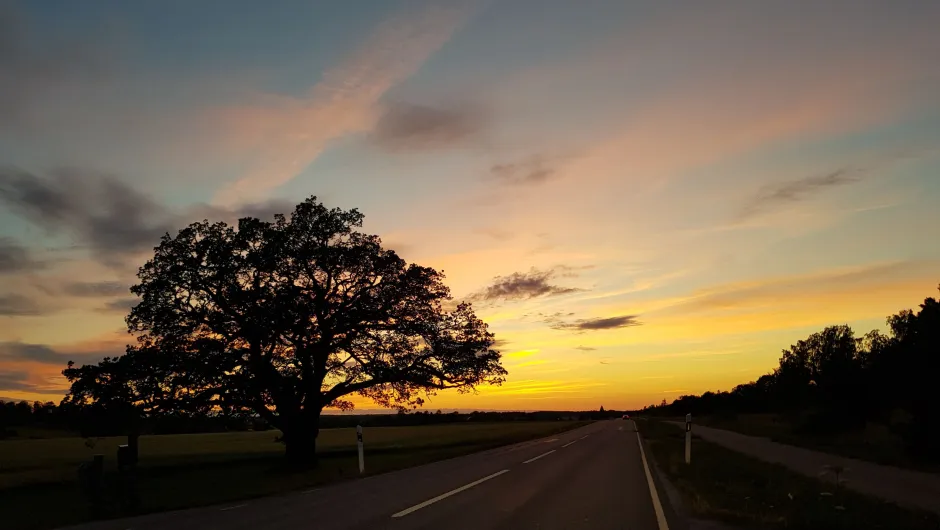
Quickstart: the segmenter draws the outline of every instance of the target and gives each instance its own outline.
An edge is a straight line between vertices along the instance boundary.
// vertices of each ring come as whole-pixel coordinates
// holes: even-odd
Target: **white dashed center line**
[[[231,506],[224,508],[220,509],[220,511],[226,511],[235,509],[247,506],[247,504],[241,504],[239,505]]]
[[[451,496],[471,488],[484,482],[508,472],[508,468],[500,471],[445,493],[416,505],[396,513],[391,516],[394,518],[399,518]]]
[[[569,446],[577,442],[579,440],[575,440],[563,445],[562,448],[568,447]]]
[[[555,452],[557,450],[551,450],[547,452],[523,462],[523,464],[527,464],[535,461]]]

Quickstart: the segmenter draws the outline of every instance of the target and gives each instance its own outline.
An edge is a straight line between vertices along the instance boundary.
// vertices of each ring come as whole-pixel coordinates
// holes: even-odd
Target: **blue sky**
[[[940,260],[937,200],[940,196],[940,6],[926,2],[595,2],[490,0],[475,2],[282,2],[273,7],[251,2],[13,2],[0,7],[0,289],[0,396],[57,399],[66,385],[59,372],[68,358],[88,360],[121,352],[129,337],[121,330],[135,271],[160,233],[204,217],[233,220],[239,215],[283,211],[313,193],[332,206],[361,209],[367,227],[407,259],[444,270],[455,297],[470,299],[500,339],[511,377],[505,386],[472,396],[440,394],[431,406],[455,408],[625,408],[748,381],[773,368],[781,349],[828,324],[850,323],[861,333],[883,325],[886,316],[936,293]]]

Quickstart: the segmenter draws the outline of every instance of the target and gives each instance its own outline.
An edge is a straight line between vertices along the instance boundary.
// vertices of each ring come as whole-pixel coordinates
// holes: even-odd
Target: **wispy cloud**
[[[104,313],[128,313],[130,309],[140,302],[139,298],[128,297],[126,298],[116,298],[105,303],[103,307],[99,308],[97,312]]]
[[[809,176],[799,179],[771,184],[766,186],[752,199],[745,205],[738,217],[741,221],[787,204],[802,201],[810,198],[829,189],[859,182],[861,170],[846,168],[842,168],[826,174]]]
[[[531,356],[539,353],[540,349],[528,349],[526,350],[521,350],[504,354],[503,357],[508,358],[522,358]]]
[[[34,300],[19,294],[0,294],[0,316],[36,316],[43,313],[42,307]]]
[[[430,150],[454,147],[467,144],[480,136],[484,128],[483,111],[470,105],[457,105],[450,107],[436,107],[403,103],[396,103],[388,106],[378,120],[370,137],[375,144],[388,150]]]
[[[281,200],[247,204],[234,208],[195,204],[182,211],[176,211],[116,176],[80,168],[62,168],[39,174],[12,167],[0,167],[0,203],[22,218],[54,235],[66,235],[91,252],[92,258],[108,266],[118,268],[126,267],[128,259],[150,250],[158,244],[162,235],[201,219],[221,220],[233,222],[244,215],[270,220],[274,213],[290,213],[295,206]],[[70,295],[90,297],[92,288],[113,290],[117,285],[72,285]],[[15,249],[5,253],[0,248],[0,254],[9,253],[12,266],[24,258]]]
[[[524,300],[541,297],[548,297],[562,295],[582,291],[583,289],[556,285],[551,281],[557,277],[569,276],[573,274],[571,268],[565,267],[557,267],[547,270],[540,270],[533,268],[527,272],[518,272],[505,276],[494,277],[493,283],[470,297],[474,300],[488,301],[505,300],[509,301]]]
[[[498,387],[487,387],[481,390],[482,394],[509,395],[546,394],[559,393],[563,394],[572,393],[577,393],[586,389],[607,386],[606,382],[590,381],[550,380],[539,380],[527,379],[529,380],[509,381]]]
[[[549,324],[552,329],[559,330],[567,330],[581,332],[607,330],[642,325],[637,319],[637,315],[623,315],[619,316],[591,318],[587,319],[579,319],[572,321],[566,321],[554,318],[545,319],[545,322]]]
[[[515,233],[498,227],[486,227],[484,228],[479,228],[474,230],[474,232],[487,236],[497,241],[507,241],[515,237]]]
[[[64,367],[71,360],[80,365],[99,361],[103,358],[118,356],[124,353],[124,348],[116,343],[109,343],[97,345],[93,347],[80,347],[66,351],[57,349],[45,344],[37,344],[12,341],[8,342],[0,342],[0,360],[7,361],[25,361],[43,364],[47,364]]]
[[[5,237],[0,237],[0,275],[6,274],[17,273],[25,271],[33,271],[43,266],[44,264],[33,259],[29,250],[12,239]]]
[[[169,230],[171,226],[165,216],[164,208],[149,197],[109,175],[72,168],[57,169],[44,176],[10,167],[0,168],[0,201],[13,211],[52,233],[69,232],[81,238],[99,256],[112,262],[124,256],[156,245],[161,235]]]
[[[215,198],[216,203],[229,205],[244,202],[250,198],[260,197],[291,180],[317,158],[331,140],[353,133],[370,131],[379,120],[378,101],[387,91],[413,74],[439,49],[446,43],[468,17],[469,9],[434,7],[405,14],[386,20],[359,49],[338,65],[324,73],[320,82],[313,86],[305,98],[266,97],[260,106],[226,110],[222,117],[240,137],[241,148],[246,148],[257,154],[249,162],[251,169],[240,178],[220,191]]]
[[[0,371],[0,391],[26,392],[36,394],[63,395],[65,390],[57,388],[51,388],[34,382],[35,376],[29,372],[17,370],[18,371]],[[4,401],[20,401],[10,398],[5,398]]]
[[[63,286],[63,292],[71,296],[84,297],[108,297],[123,294],[127,294],[130,292],[128,286],[120,282],[114,281],[101,281],[99,282],[71,282]]]
[[[490,169],[490,178],[500,184],[518,186],[528,186],[541,184],[555,177],[558,171],[557,161],[551,161],[541,156],[535,156],[514,162],[495,164]]]
[[[509,341],[505,339],[498,338],[494,340],[493,345],[494,348],[502,348],[510,344],[510,341]]]
[[[576,347],[575,348],[575,349],[583,351],[594,351],[598,348],[580,345]]]
[[[767,278],[759,281],[730,283],[696,291],[690,296],[662,310],[663,314],[729,310],[744,310],[751,311],[759,307],[770,308],[794,299],[801,300],[809,293],[827,293],[833,297],[838,293],[869,289],[888,279],[908,276],[916,278],[937,265],[936,261],[921,262],[915,261],[895,261],[848,268],[835,269],[800,275]]]

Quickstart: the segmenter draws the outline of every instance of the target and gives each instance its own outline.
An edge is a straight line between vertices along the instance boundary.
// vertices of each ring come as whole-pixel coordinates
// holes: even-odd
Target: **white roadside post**
[[[685,449],[685,460],[686,464],[690,464],[691,460],[691,440],[692,436],[691,429],[691,414],[686,414],[686,426]]]
[[[363,447],[362,426],[357,424],[357,440],[358,450],[359,470],[361,475],[364,471],[364,456]]]

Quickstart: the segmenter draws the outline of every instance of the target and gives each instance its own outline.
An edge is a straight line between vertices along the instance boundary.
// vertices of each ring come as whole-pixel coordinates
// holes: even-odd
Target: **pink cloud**
[[[288,182],[316,159],[331,141],[348,135],[371,130],[377,120],[379,99],[391,88],[417,72],[425,61],[446,43],[466,19],[467,10],[435,7],[391,19],[381,24],[358,50],[324,73],[320,81],[302,98],[261,96],[254,106],[221,109],[217,116],[223,130],[227,131],[225,141],[234,153],[245,153],[246,170],[242,176],[219,191],[213,202],[226,205],[256,200],[273,189]]]

